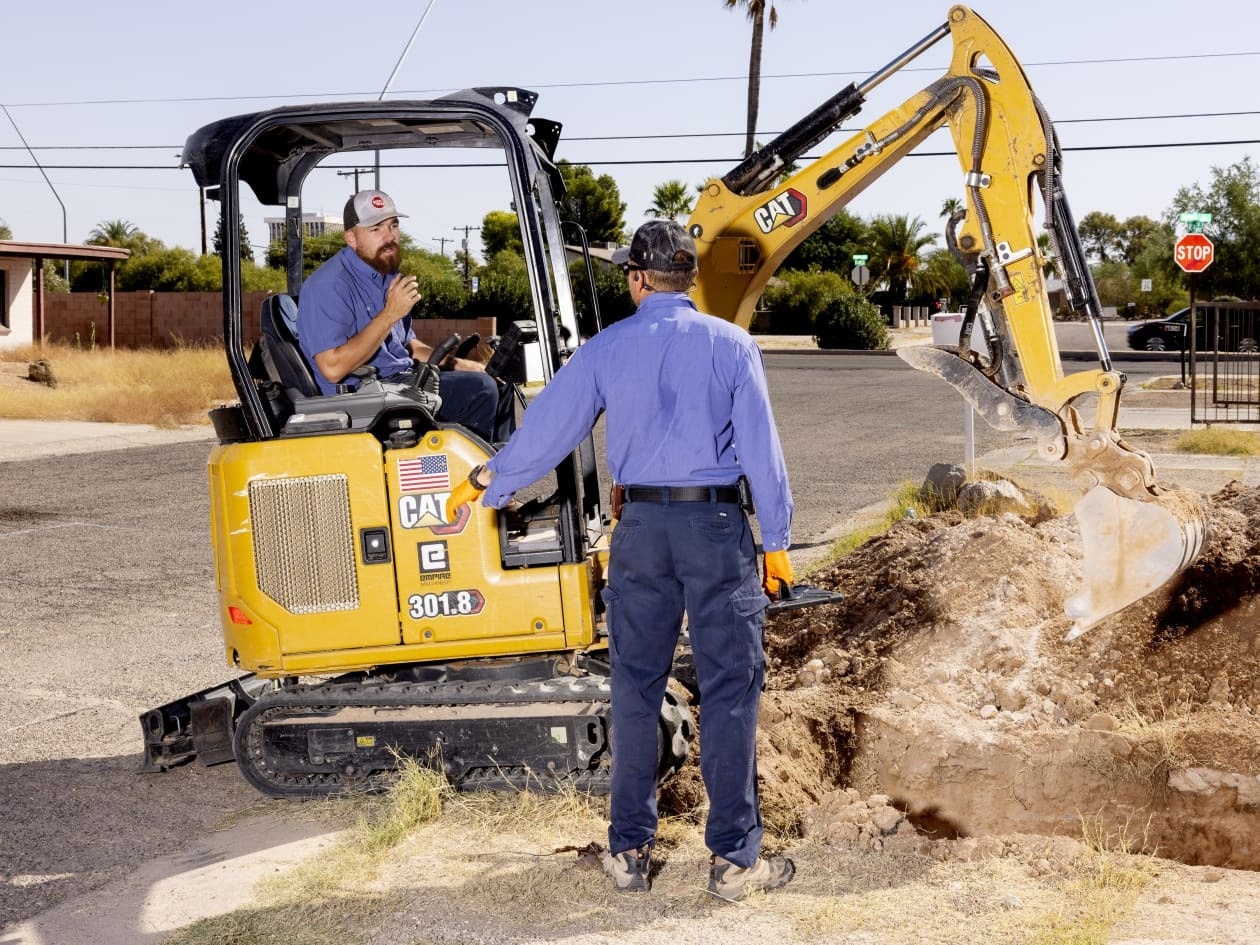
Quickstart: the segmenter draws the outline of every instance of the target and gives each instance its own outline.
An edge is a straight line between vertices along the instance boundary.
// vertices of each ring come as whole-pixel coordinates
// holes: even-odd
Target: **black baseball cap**
[[[612,256],[612,263],[619,265],[630,264],[643,269],[659,272],[684,272],[696,269],[696,252],[694,242],[691,237],[681,225],[671,220],[653,220],[641,225],[635,232],[629,247],[616,250]]]

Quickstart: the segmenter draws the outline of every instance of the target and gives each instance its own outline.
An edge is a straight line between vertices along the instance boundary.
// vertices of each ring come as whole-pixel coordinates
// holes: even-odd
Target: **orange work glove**
[[[791,586],[793,582],[793,570],[786,550],[764,552],[763,590],[774,600],[778,599],[781,589],[781,581]]]
[[[455,521],[461,507],[478,499],[485,490],[467,479],[456,484],[449,497],[445,507],[445,522],[450,523]]]

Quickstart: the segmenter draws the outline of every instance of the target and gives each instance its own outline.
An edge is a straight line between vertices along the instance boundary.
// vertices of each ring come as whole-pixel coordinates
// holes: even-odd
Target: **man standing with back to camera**
[[[477,466],[450,497],[446,518],[484,491],[483,505],[501,509],[517,491],[551,471],[591,430],[601,413],[607,413],[607,463],[615,482],[624,484],[624,506],[613,533],[605,598],[611,662],[613,757],[609,847],[603,866],[620,892],[648,892],[657,820],[658,719],[685,611],[700,692],[701,770],[710,803],[705,835],[710,854],[709,892],[729,900],[784,886],[795,873],[791,859],[760,856],[763,829],[757,786],[755,734],[764,673],[763,629],[768,597],[793,577],[787,554],[793,505],[759,349],[747,333],[722,319],[699,313],[686,294],[696,279],[696,247],[687,232],[674,221],[656,220],[639,227],[629,248],[613,256],[625,271],[636,312],[581,345],[524,414],[521,430],[484,466]],[[752,529],[740,503],[738,483],[746,476],[760,519],[766,572],[759,580]]]
[[[325,262],[304,282],[298,305],[298,337],[302,352],[315,369],[314,374],[323,394],[332,394],[359,366],[372,365],[381,380],[408,382],[417,360],[426,360],[433,350],[414,336],[408,316],[420,298],[417,277],[399,273],[401,258],[399,214],[392,197],[379,190],[367,190],[353,195],[345,204],[343,220],[346,246]],[[463,424],[489,442],[506,440],[514,427],[513,392],[485,373],[480,362],[456,358],[453,371],[443,371],[439,381],[442,404],[436,419]]]

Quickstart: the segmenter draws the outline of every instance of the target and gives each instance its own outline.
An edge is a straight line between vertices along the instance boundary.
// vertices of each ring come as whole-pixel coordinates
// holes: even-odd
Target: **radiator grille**
[[[295,478],[259,480],[250,483],[249,498],[257,582],[259,589],[292,613],[298,614],[357,609],[359,602],[347,478],[344,474]]]

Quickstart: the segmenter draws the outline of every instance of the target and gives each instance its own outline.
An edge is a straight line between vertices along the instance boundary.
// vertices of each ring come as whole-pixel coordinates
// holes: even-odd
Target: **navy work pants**
[[[657,799],[659,715],[685,610],[700,692],[701,771],[710,803],[705,840],[710,851],[742,866],[752,866],[759,855],[763,831],[756,780],[755,733],[764,673],[764,616],[768,600],[759,583],[752,530],[742,509],[735,503],[701,502],[628,502],[612,535],[608,584],[602,594],[606,603],[612,673],[612,786],[609,849],[614,854],[639,847],[654,838],[657,825]]]

